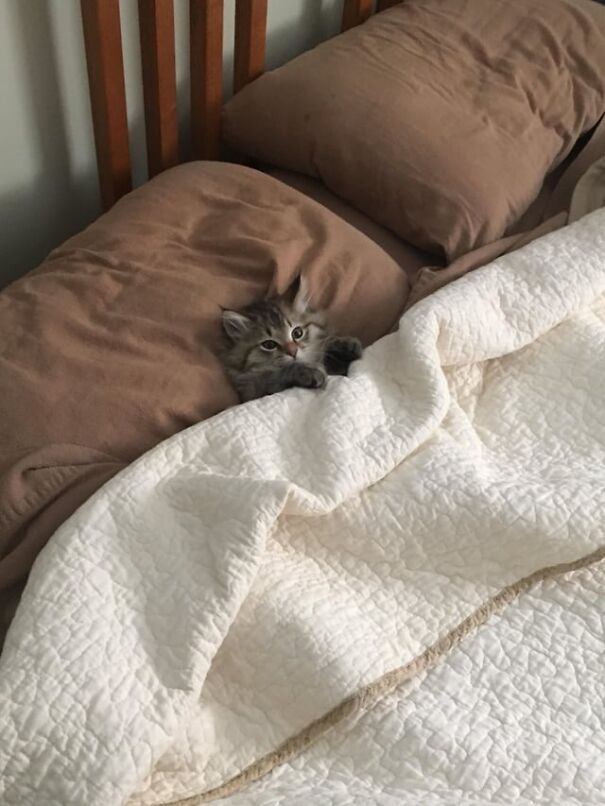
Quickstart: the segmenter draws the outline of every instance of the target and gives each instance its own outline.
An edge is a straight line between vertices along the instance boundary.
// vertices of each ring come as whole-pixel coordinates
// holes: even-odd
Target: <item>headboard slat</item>
[[[178,125],[175,57],[175,37],[173,0],[139,0],[139,29],[140,33],[146,132],[148,170],[151,177],[178,163]]]
[[[190,65],[191,99],[191,147],[193,157],[197,159],[218,159],[220,154],[220,127],[223,90],[223,0],[190,0]]]
[[[119,0],[81,0],[81,6],[88,75],[102,204],[104,209],[109,209],[115,201],[130,190],[132,186],[122,48],[120,23]]]
[[[236,93],[264,72],[267,19],[267,0],[236,0],[235,38],[234,43],[234,92]]]
[[[364,22],[372,13],[373,4],[372,0],[344,0],[341,30],[343,32]]]
[[[80,0],[81,7],[102,206],[106,209],[132,188],[128,125],[120,19],[120,0]],[[144,90],[148,164],[150,177],[178,162],[178,121],[175,52],[174,0],[138,0]],[[223,93],[223,32],[224,0],[190,0],[190,14],[191,152],[195,159],[220,159],[220,128]],[[235,0],[234,91],[237,92],[264,72],[268,10],[268,0]],[[372,14],[374,4],[380,12],[402,0],[343,0],[342,29],[346,30],[363,22]]]

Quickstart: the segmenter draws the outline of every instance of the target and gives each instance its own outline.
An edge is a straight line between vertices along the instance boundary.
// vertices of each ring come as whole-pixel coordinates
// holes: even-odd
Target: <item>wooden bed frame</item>
[[[119,0],[81,0],[82,17],[99,178],[103,208],[108,209],[118,199],[131,190],[132,185],[120,19]],[[174,14],[173,0],[138,0],[148,169],[150,177],[179,163]],[[191,150],[193,159],[218,159],[220,151],[220,122],[223,97],[223,0],[189,0],[190,20],[190,104]],[[235,17],[233,92],[237,92],[264,72],[268,0],[236,0]],[[380,11],[397,4],[398,0],[343,0],[342,31],[366,21],[375,8]]]

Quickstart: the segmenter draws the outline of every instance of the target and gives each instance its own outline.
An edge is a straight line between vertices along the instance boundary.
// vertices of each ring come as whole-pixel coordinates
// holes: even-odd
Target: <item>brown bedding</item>
[[[403,240],[337,196],[319,181],[303,174],[263,165],[262,170],[321,204],[368,237],[382,248],[400,267],[406,274],[412,286],[420,270],[427,266],[443,267],[444,263],[435,256],[421,250]]]
[[[57,527],[106,480],[159,441],[237,402],[219,361],[221,307],[236,308],[272,292],[282,293],[304,271],[317,301],[328,306],[335,327],[371,343],[392,328],[404,308],[454,278],[566,222],[565,210],[578,177],[605,151],[605,122],[544,198],[535,226],[465,255],[445,269],[335,197],[314,180],[283,172],[278,180],[244,167],[220,163],[192,163],[165,173],[122,200],[109,213],[51,254],[41,267],[0,293],[0,639],[35,557]]]
[[[547,177],[537,197],[519,220],[502,238],[468,252],[447,265],[436,256],[420,250],[395,236],[387,229],[336,196],[319,181],[305,175],[263,165],[263,170],[320,203],[368,236],[391,256],[406,274],[410,283],[410,290],[406,303],[406,309],[448,283],[510,251],[520,248],[531,241],[565,225],[574,190],[579,180],[594,163],[605,156],[605,116],[573,149],[561,166]]]
[[[271,292],[283,293],[303,271],[316,301],[328,307],[334,327],[370,343],[393,328],[404,307],[409,289],[407,277],[394,260],[373,242],[324,207],[274,179],[251,169],[224,163],[191,163],[164,173],[119,202],[109,213],[52,253],[40,268],[8,287],[0,296],[0,605],[5,623],[36,555],[59,524],[111,476],[161,440],[237,402],[219,361],[221,307],[239,308]]]
[[[410,243],[452,261],[509,234],[541,190],[545,177],[562,164],[580,137],[593,128],[605,112],[605,8],[586,0],[408,0],[325,42],[245,86],[223,109],[223,135],[228,145],[242,155],[320,179],[324,185],[359,210]]]

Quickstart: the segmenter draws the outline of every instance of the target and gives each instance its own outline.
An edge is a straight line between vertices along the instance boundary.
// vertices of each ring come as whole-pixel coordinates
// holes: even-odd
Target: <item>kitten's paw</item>
[[[337,337],[330,340],[328,344],[328,353],[338,360],[352,362],[361,358],[363,353],[363,348],[360,340],[354,337]]]
[[[361,342],[356,337],[335,337],[328,342],[324,359],[324,364],[328,374],[347,376],[350,364],[362,357],[363,349]]]
[[[363,354],[363,348],[361,343],[359,339],[351,337],[346,340],[346,347],[348,351],[351,362],[357,360],[361,358]]]
[[[301,387],[313,389],[319,389],[325,387],[327,377],[325,371],[319,368],[302,365],[297,369],[297,382]]]
[[[325,387],[327,382],[327,376],[324,370],[319,368],[314,368],[312,371],[312,381],[311,388],[321,389]]]

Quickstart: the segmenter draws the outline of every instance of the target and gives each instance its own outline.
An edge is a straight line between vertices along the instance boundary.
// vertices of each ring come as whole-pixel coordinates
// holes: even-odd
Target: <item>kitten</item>
[[[335,337],[327,330],[325,313],[311,309],[305,290],[301,288],[292,303],[281,297],[251,305],[240,311],[224,310],[222,319],[223,329],[229,344],[224,356],[227,372],[242,401],[248,401],[294,387],[318,389],[325,387],[327,374],[346,375],[350,364],[362,356],[362,346],[358,339],[351,337]]]

